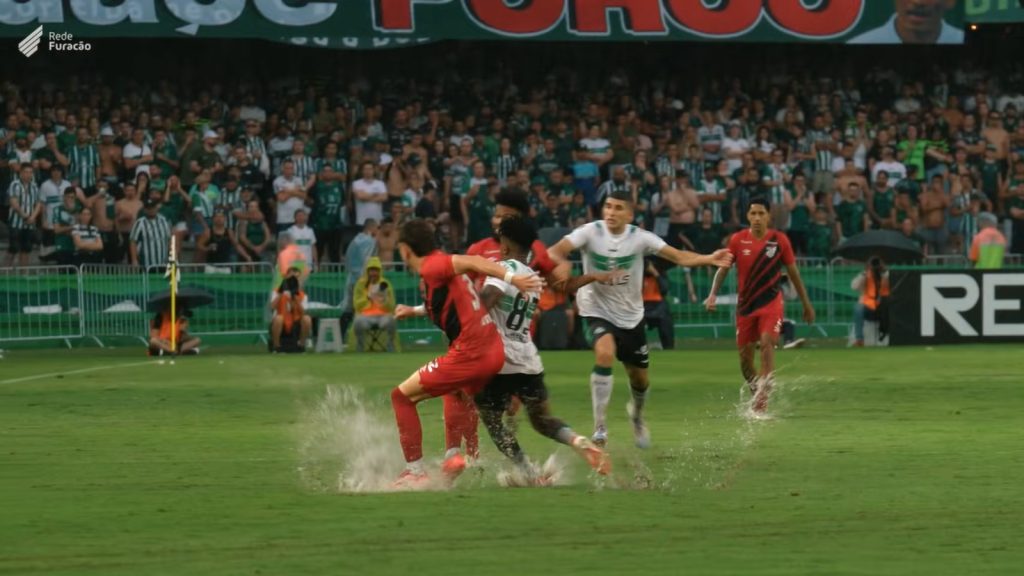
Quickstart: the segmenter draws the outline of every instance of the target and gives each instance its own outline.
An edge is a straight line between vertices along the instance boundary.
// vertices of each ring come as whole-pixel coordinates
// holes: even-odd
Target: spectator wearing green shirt
[[[58,265],[74,265],[75,246],[71,235],[72,229],[77,221],[77,215],[81,208],[76,196],[76,189],[68,186],[63,192],[61,204],[54,209],[52,223],[55,236],[55,251],[52,258]]]
[[[866,205],[873,229],[888,229],[893,230],[897,228],[897,219],[895,202],[896,192],[889,184],[888,173],[879,171],[874,182],[868,189]]]
[[[828,259],[832,250],[833,234],[833,227],[829,225],[828,218],[828,210],[822,206],[818,206],[814,213],[814,219],[810,224],[808,228],[808,243],[807,256],[814,258],[819,258]]]
[[[870,227],[870,218],[868,214],[866,204],[863,199],[860,185],[852,181],[848,186],[842,201],[836,208],[837,220],[835,224],[836,232],[841,242],[865,231]]]
[[[317,261],[325,263],[324,254],[326,250],[329,260],[336,263],[341,261],[340,249],[342,221],[342,211],[345,204],[345,200],[340,182],[334,178],[335,168],[330,164],[322,164],[315,184],[312,191],[312,227],[317,239],[316,247],[317,255]]]
[[[463,201],[467,218],[467,225],[468,241],[470,245],[492,235],[490,220],[495,208],[493,198],[497,191],[496,183],[485,177],[485,164],[481,161],[477,161],[472,164],[471,176],[464,181]]]
[[[582,192],[577,191],[573,194],[571,203],[568,207],[568,216],[569,226],[574,228],[591,221],[592,219],[590,208],[586,205],[584,196]]]
[[[790,195],[793,203],[787,234],[796,253],[801,256],[806,255],[808,251],[809,234],[812,216],[815,212],[816,206],[814,195],[808,188],[806,177],[801,171],[793,176]],[[709,209],[703,212],[710,213]]]
[[[897,156],[898,160],[908,167],[913,166],[917,167],[916,178],[919,182],[925,178],[925,160],[926,152],[929,146],[929,141],[919,139],[918,127],[912,124],[907,127],[906,139],[900,142],[897,147]]]
[[[180,166],[177,149],[167,136],[167,132],[163,128],[158,128],[154,133],[151,149],[154,157],[153,165],[159,166],[162,174],[165,178],[177,173]]]
[[[996,158],[997,151],[996,147],[990,145],[985,149],[984,159],[979,168],[979,172],[981,184],[981,190],[987,197],[1001,199],[1006,198],[1005,194],[1001,194],[1005,182],[1004,178],[1003,163]],[[999,202],[1003,207],[1004,210],[1009,207],[1003,202]]]
[[[184,241],[188,236],[188,227],[186,223],[186,218],[191,212],[191,197],[182,185],[181,179],[177,175],[173,175],[168,178],[162,194],[159,212],[169,222],[177,246],[182,246]]]
[[[273,262],[274,254],[268,250],[271,238],[270,229],[261,210],[258,200],[250,200],[247,205],[247,211],[246,218],[240,218],[237,225],[236,237],[245,250],[251,257],[254,262],[267,261]]]
[[[558,197],[552,194],[548,194],[545,207],[540,210],[537,219],[537,229],[564,227],[568,225],[567,218],[567,211],[560,205]]]

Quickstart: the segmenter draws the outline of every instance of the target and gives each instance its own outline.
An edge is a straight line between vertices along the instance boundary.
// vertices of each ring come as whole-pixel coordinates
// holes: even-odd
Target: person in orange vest
[[[299,279],[301,275],[301,271],[296,265],[288,269],[287,275],[271,299],[270,306],[274,314],[271,323],[271,343],[273,352],[292,351],[304,351],[312,329],[312,319],[305,311],[308,300],[300,285]],[[294,346],[282,347],[282,336],[288,336],[290,340],[298,336]]]
[[[150,325],[149,356],[160,356],[172,354],[171,339],[173,324],[169,310],[164,310],[156,315]],[[191,315],[191,311],[183,310],[177,319],[177,330],[176,345],[178,353],[192,355],[199,353],[199,346],[201,342],[199,338],[188,334],[188,319]]]
[[[282,233],[279,237],[279,251],[277,261],[277,275],[273,289],[276,291],[292,269],[296,269],[300,272],[298,279],[300,286],[304,284],[311,271],[310,264],[307,260],[305,255],[301,249],[287,233]]]
[[[886,298],[890,297],[889,273],[881,259],[873,256],[867,263],[865,271],[860,273],[851,283],[851,288],[861,294],[855,307],[854,316],[855,347],[864,347],[864,323],[867,318],[877,319],[880,324],[880,331],[884,333],[887,323],[883,317],[884,312],[880,310]]]
[[[664,300],[662,288],[664,283],[667,292],[667,281],[658,272],[656,267],[649,261],[646,266],[642,287],[642,291],[644,306],[644,320],[647,327],[653,326],[657,328],[661,345],[664,350],[674,349],[674,326],[668,302]]]
[[[998,220],[994,214],[987,212],[983,212],[976,217],[980,230],[972,240],[969,255],[970,261],[979,269],[997,269],[1002,268],[1007,245],[1006,239],[998,229]]]
[[[354,289],[353,301],[355,313],[354,328],[358,351],[362,352],[364,348],[365,334],[373,327],[387,332],[387,352],[393,352],[396,327],[394,315],[395,299],[392,285],[383,277],[381,260],[375,256],[369,259],[363,274],[358,280]]]

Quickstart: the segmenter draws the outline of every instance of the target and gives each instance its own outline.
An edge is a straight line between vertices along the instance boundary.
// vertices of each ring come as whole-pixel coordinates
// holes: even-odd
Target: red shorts
[[[784,315],[782,298],[777,299],[748,315],[744,316],[737,316],[737,346],[741,348],[759,341],[762,334],[770,334],[776,337],[780,334]]]
[[[424,390],[432,396],[437,397],[459,390],[464,390],[472,396],[481,391],[503,367],[505,359],[503,343],[501,337],[495,337],[492,344],[484,348],[462,349],[457,345],[449,349],[448,353],[432,361],[419,369],[420,383]]]

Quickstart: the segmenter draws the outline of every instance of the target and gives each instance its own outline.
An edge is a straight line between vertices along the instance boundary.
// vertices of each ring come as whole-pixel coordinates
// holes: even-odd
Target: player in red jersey
[[[468,248],[467,255],[475,255],[484,257],[496,262],[502,261],[501,246],[498,236],[498,229],[502,221],[511,217],[528,217],[530,208],[527,193],[515,188],[505,188],[495,196],[495,210],[491,220],[494,236],[478,241]],[[571,266],[568,262],[558,267],[548,255],[546,246],[538,239],[534,241],[530,248],[531,259],[527,264],[545,278],[550,286],[561,291],[571,272]],[[483,285],[484,277],[477,277],[473,279],[478,281],[478,289]]]
[[[751,200],[748,212],[749,228],[733,234],[726,248],[733,254],[738,272],[739,283],[736,319],[741,372],[753,396],[752,409],[757,413],[763,413],[766,408],[769,395],[774,384],[774,349],[777,343],[783,320],[783,299],[780,288],[782,267],[784,267],[803,304],[803,319],[809,324],[814,322],[815,313],[798,270],[790,241],[784,233],[769,228],[770,222],[769,201],[761,196]],[[709,297],[704,302],[706,309],[714,312],[718,291],[728,272],[728,268],[720,268],[715,276]],[[755,367],[755,347],[759,342],[761,351],[760,374]]]
[[[403,262],[420,275],[424,304],[416,307],[401,305],[396,308],[396,318],[426,315],[444,332],[449,340],[449,351],[421,368],[393,390],[391,396],[402,447],[407,465],[395,484],[400,487],[423,483],[427,478],[422,466],[422,430],[416,406],[420,401],[462,390],[470,396],[480,391],[503,367],[505,358],[503,343],[487,311],[482,305],[469,277],[471,272],[503,279],[525,292],[536,291],[543,287],[543,280],[535,275],[512,275],[505,267],[481,257],[448,255],[436,248],[433,227],[424,220],[414,220],[405,224],[400,231],[398,246]],[[449,479],[454,479],[465,467],[465,460],[456,446],[449,446],[442,469]],[[466,427],[465,417],[445,413],[446,440],[462,437],[461,429]]]
[[[481,256],[495,262],[501,262],[501,246],[498,236],[498,230],[503,220],[513,217],[528,217],[530,210],[528,195],[520,189],[511,187],[500,190],[495,197],[495,209],[491,221],[494,236],[476,242],[468,248],[467,255]],[[530,248],[529,257],[530,261],[525,263],[542,276],[553,289],[562,291],[571,272],[571,263],[559,266],[549,257],[546,246],[539,240],[535,240]],[[467,424],[464,429],[467,454],[474,458],[478,456],[478,415],[471,401],[459,392],[444,397],[446,411],[467,419]],[[519,409],[518,399],[514,399],[510,404],[506,412],[511,419]],[[482,292],[485,276],[471,274],[478,292]]]

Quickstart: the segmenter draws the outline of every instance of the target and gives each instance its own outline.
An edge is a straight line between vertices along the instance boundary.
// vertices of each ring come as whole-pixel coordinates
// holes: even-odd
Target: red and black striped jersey
[[[780,285],[782,268],[795,262],[794,254],[788,238],[785,234],[775,230],[769,230],[763,239],[757,240],[748,228],[732,235],[728,244],[728,250],[733,254],[738,273],[739,283],[737,315],[746,316],[781,297]]]
[[[469,276],[465,274],[455,275],[452,256],[438,250],[428,255],[423,259],[420,269],[420,287],[427,315],[448,337],[450,347],[458,346],[460,350],[480,348],[487,349],[495,339],[500,337],[487,310],[483,306]]]

